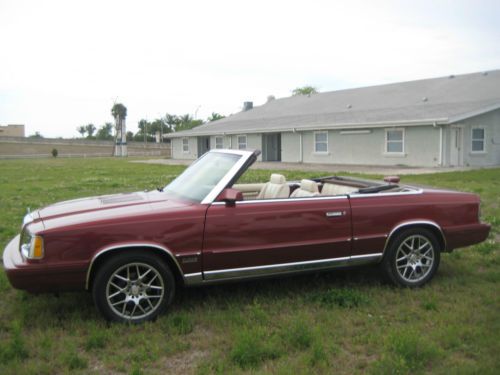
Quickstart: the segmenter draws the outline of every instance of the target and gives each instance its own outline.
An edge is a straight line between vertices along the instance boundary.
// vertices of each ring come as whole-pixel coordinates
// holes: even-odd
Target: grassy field
[[[476,171],[403,177],[402,183],[417,183],[480,193],[484,220],[493,224],[493,232],[486,243],[443,255],[440,270],[431,284],[419,290],[398,289],[384,283],[377,268],[371,267],[296,277],[183,290],[179,293],[169,313],[153,323],[140,326],[108,325],[97,314],[88,293],[68,293],[59,295],[31,295],[11,288],[4,274],[0,271],[0,374],[115,373],[141,374],[160,373],[202,374],[221,373],[268,373],[289,374],[332,373],[411,374],[426,373],[495,374],[500,371],[500,188],[500,168]],[[164,185],[182,171],[184,167],[139,164],[110,159],[48,159],[0,161],[0,245],[2,249],[18,231],[27,207],[34,208],[66,199],[98,194],[149,189]],[[270,171],[254,171],[247,176],[248,181],[268,178]],[[289,179],[312,176],[319,173],[283,172]]]

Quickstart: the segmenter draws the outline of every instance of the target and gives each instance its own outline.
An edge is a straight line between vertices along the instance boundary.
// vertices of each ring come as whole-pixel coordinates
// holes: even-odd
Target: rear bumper
[[[457,248],[464,247],[476,244],[482,242],[487,239],[491,228],[490,224],[481,223],[476,224],[472,224],[461,226],[454,227],[443,229],[444,234],[446,238],[446,250],[450,251]]]
[[[85,272],[81,270],[81,267],[50,267],[44,263],[30,263],[20,254],[19,247],[20,236],[18,235],[9,242],[4,251],[3,256],[3,261],[5,272],[10,283],[14,288],[36,293],[39,292],[54,292],[59,291],[82,290],[84,289]]]

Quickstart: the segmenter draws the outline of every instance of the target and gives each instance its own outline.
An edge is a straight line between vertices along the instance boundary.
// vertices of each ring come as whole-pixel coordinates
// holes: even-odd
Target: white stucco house
[[[500,165],[500,70],[328,92],[304,96],[296,96],[272,100],[261,106],[253,107],[250,102],[245,103],[243,111],[220,120],[204,124],[191,130],[169,134],[172,147],[172,157],[176,159],[194,159],[210,149],[219,148],[246,149],[262,149],[260,160],[265,161],[373,165],[444,166],[483,166]]]

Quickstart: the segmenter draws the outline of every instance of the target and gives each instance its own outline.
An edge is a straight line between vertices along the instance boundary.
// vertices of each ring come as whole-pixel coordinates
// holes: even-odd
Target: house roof
[[[273,100],[265,104],[195,128],[190,130],[168,134],[169,137],[204,135],[253,133],[281,131],[294,131],[324,129],[340,129],[406,125],[449,124],[500,108],[500,69],[483,73],[476,73],[350,89],[314,94],[310,96],[295,96]]]

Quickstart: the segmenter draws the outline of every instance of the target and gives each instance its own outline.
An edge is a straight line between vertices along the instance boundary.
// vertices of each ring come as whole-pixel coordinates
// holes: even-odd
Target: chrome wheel
[[[155,312],[161,304],[165,293],[165,288],[162,276],[158,270],[149,264],[143,263],[129,263],[117,269],[109,278],[106,287],[106,299],[109,306],[116,315],[127,320],[136,320],[146,318]]]
[[[396,264],[396,269],[400,277],[405,281],[409,283],[416,283],[424,279],[432,270],[435,259],[435,251],[433,245],[429,239],[422,235],[416,234],[408,237],[403,241],[401,243],[397,249],[395,259]]]

